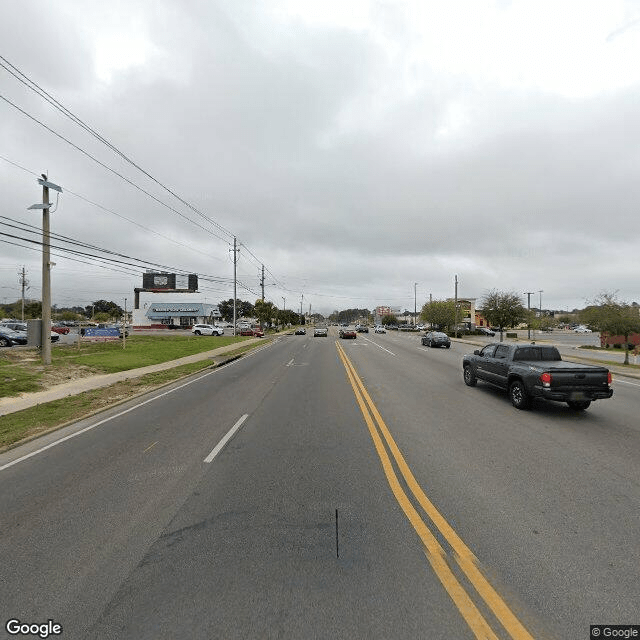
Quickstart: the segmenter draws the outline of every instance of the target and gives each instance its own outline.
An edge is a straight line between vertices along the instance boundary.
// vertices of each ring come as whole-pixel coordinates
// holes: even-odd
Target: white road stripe
[[[617,377],[616,377],[614,373],[613,379],[615,383],[616,384],[617,384],[621,383],[640,387],[640,384],[626,381],[627,380],[621,380]]]
[[[390,354],[394,356],[396,355],[396,354],[378,344],[372,341],[367,338],[365,338],[366,341],[376,346]]]
[[[293,364],[294,360],[294,358],[292,358],[285,366],[289,367]]]
[[[43,447],[3,465],[0,468],[0,472],[16,464],[32,457],[55,446],[93,429],[109,421],[119,417],[147,404],[201,380],[239,362],[240,358],[215,369],[177,387],[171,389],[120,412],[53,442]],[[267,348],[276,342],[276,341],[263,346],[245,355],[245,359]]]
[[[227,443],[235,434],[244,422],[248,417],[248,414],[244,414],[235,424],[216,446],[208,456],[204,460],[205,463],[210,463],[224,447]]]

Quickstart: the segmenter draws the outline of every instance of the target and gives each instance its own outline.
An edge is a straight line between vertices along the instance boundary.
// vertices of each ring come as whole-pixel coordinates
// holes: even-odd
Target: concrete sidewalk
[[[61,384],[39,392],[25,393],[15,397],[6,397],[0,398],[0,416],[19,411],[55,400],[111,385],[120,381],[140,377],[150,373],[171,369],[182,365],[211,359],[213,364],[224,360],[226,354],[234,351],[243,346],[264,341],[258,337],[240,343],[236,343],[166,362],[110,374],[99,374]]]

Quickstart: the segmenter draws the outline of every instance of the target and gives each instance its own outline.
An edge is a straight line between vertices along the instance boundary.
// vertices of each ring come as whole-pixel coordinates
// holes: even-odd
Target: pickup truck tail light
[[[612,376],[610,371],[608,371],[607,374],[607,381],[608,385],[611,385],[612,381]]]
[[[543,386],[545,387],[549,387],[551,385],[552,377],[550,373],[549,372],[545,372],[540,375],[540,382],[541,380]]]

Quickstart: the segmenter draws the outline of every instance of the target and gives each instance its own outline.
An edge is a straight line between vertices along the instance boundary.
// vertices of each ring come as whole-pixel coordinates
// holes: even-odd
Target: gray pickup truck
[[[538,397],[561,402],[566,402],[572,410],[581,411],[587,409],[592,401],[611,397],[613,393],[611,387],[611,373],[605,367],[585,365],[562,361],[559,351],[554,346],[528,344],[526,345],[494,343],[463,357],[463,377],[466,384],[473,387],[480,380],[508,391],[513,406],[520,410],[530,407],[533,398]]]

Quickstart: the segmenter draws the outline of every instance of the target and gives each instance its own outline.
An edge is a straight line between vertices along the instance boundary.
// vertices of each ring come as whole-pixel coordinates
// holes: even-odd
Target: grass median
[[[186,336],[177,335],[161,336],[149,336],[141,335],[128,338],[124,349],[122,341],[98,342],[83,342],[79,347],[72,345],[53,345],[52,350],[52,364],[46,367],[41,364],[39,351],[35,349],[7,349],[2,351],[0,358],[0,397],[15,396],[25,393],[43,390],[57,384],[92,375],[125,371],[165,362],[245,341],[248,339],[240,337]]]
[[[19,442],[42,434],[63,425],[91,415],[130,398],[153,390],[166,384],[205,369],[215,366],[209,358],[199,361],[129,379],[104,387],[35,406],[24,410],[3,415],[0,420],[0,452]],[[224,354],[221,359],[228,360],[261,346],[259,342],[246,345],[239,344],[238,348]],[[170,359],[188,355],[184,353]]]

